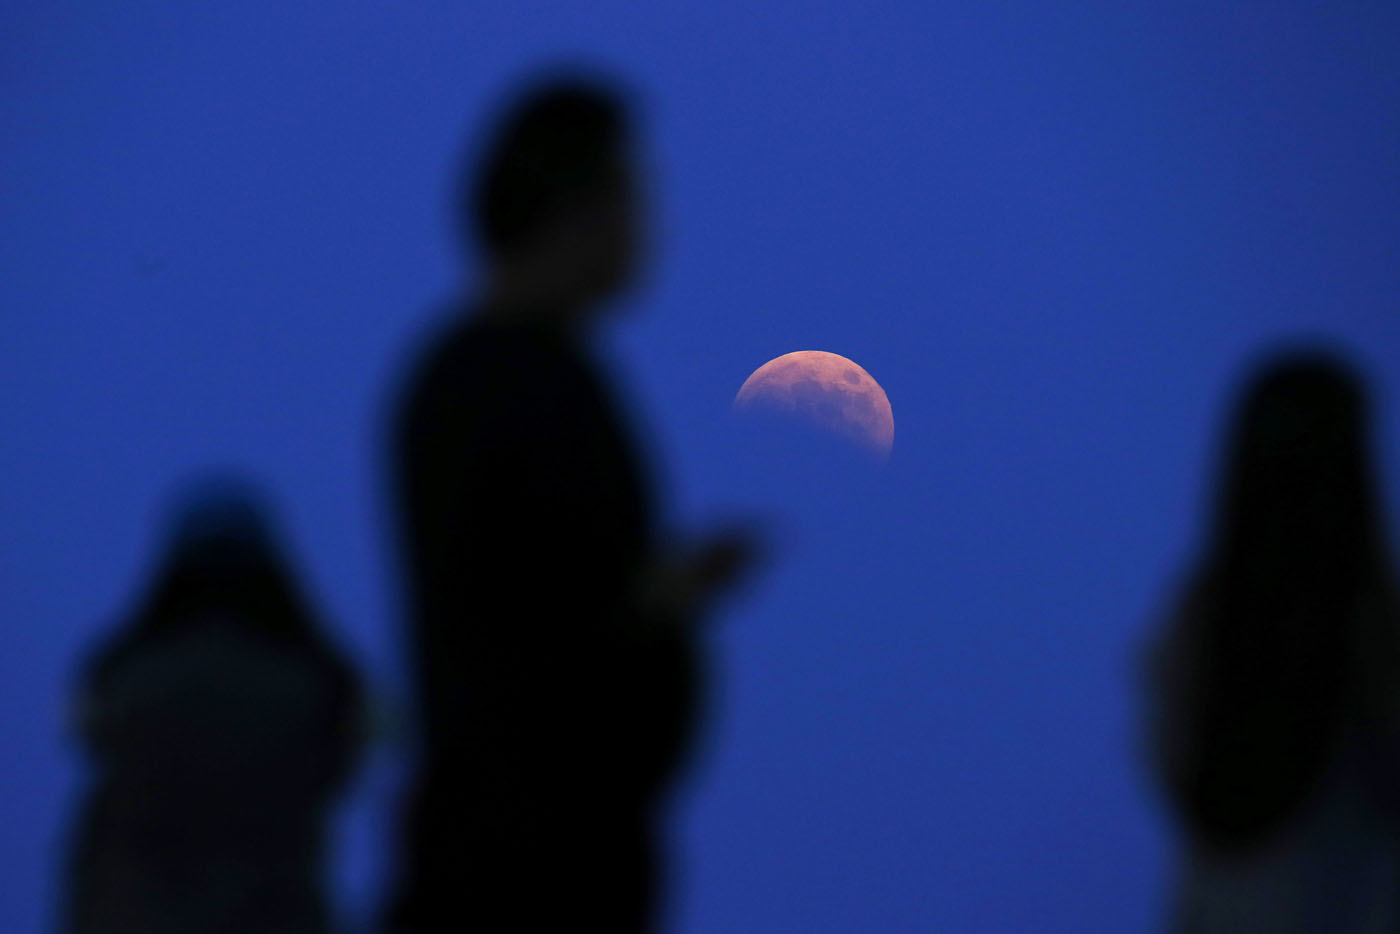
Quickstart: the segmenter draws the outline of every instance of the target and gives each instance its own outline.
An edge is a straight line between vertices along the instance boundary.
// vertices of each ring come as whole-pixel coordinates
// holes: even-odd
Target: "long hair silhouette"
[[[1367,601],[1389,594],[1387,559],[1370,459],[1365,395],[1358,377],[1340,359],[1320,353],[1293,354],[1268,364],[1252,383],[1235,417],[1210,547],[1191,596],[1194,655],[1185,718],[1190,753],[1173,789],[1195,834],[1222,850],[1237,850],[1260,840],[1295,814],[1324,779],[1355,698],[1358,638]]]

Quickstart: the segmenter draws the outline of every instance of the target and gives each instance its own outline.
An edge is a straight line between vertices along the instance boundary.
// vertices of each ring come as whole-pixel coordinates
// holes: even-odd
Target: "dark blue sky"
[[[69,664],[130,596],[157,541],[154,520],[176,480],[210,462],[243,465],[274,487],[295,552],[338,634],[392,699],[399,648],[378,431],[404,357],[460,274],[445,199],[463,139],[518,76],[563,56],[610,65],[644,92],[659,230],[653,274],[612,342],[671,482],[677,525],[736,510],[774,518],[781,548],[769,575],[714,631],[716,716],[677,815],[678,931],[1141,931],[1153,924],[1170,858],[1170,837],[1135,761],[1132,656],[1194,544],[1220,418],[1242,362],[1270,340],[1302,333],[1341,339],[1375,370],[1390,492],[1397,492],[1395,404],[1400,355],[1400,8],[1380,3],[855,3],[553,4],[9,3],[0,17],[0,438],[1,801],[0,929],[38,930],[54,895],[59,841],[79,770],[60,733]],[[759,363],[792,349],[826,349],[855,359],[886,387],[897,419],[894,456],[883,472],[750,443],[727,409],[740,383]],[[379,863],[373,829],[394,777],[383,760],[358,790],[343,875],[352,909],[372,900]]]

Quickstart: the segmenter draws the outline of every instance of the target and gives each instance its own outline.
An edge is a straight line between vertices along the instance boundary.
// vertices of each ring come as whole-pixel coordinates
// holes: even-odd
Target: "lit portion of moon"
[[[840,355],[823,351],[796,351],[773,359],[753,372],[743,384],[734,401],[736,411],[765,410],[794,416],[852,441],[883,459],[888,457],[893,446],[894,424],[891,405],[882,387],[859,365]]]

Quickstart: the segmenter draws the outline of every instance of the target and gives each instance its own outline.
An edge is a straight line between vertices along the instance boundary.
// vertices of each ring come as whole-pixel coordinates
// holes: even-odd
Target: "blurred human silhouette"
[[[1331,932],[1394,931],[1399,923],[1400,842],[1396,821],[1400,787],[1400,623],[1371,459],[1363,385],[1343,361],[1320,352],[1298,352],[1274,359],[1257,375],[1236,416],[1210,544],[1152,658],[1153,738],[1157,769],[1183,833],[1186,853],[1176,885],[1173,930],[1188,932]]]
[[[460,211],[465,232],[485,246],[485,285],[455,309],[454,320],[416,367],[396,425],[397,488],[402,521],[422,733],[422,763],[406,829],[406,851],[392,925],[407,931],[641,931],[651,923],[658,884],[656,813],[693,733],[699,676],[693,623],[706,596],[728,581],[746,556],[741,539],[722,537],[666,558],[659,549],[646,473],[613,393],[589,347],[611,298],[629,282],[638,259],[642,208],[624,99],[601,81],[558,79],[532,87],[503,119],[480,171],[468,178]]]
[[[91,760],[92,780],[76,829],[64,929],[73,933],[323,932],[331,928],[322,885],[323,840],[328,806],[353,763],[359,746],[360,690],[354,673],[321,635],[279,552],[256,495],[237,480],[211,480],[196,491],[179,512],[169,550],[133,612],[83,667],[75,708],[76,724]]]

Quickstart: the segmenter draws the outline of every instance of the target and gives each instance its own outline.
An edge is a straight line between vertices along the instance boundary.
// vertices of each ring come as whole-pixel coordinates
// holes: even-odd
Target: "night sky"
[[[1135,658],[1200,537],[1221,423],[1246,363],[1273,341],[1303,336],[1341,342],[1376,378],[1386,490],[1399,494],[1395,395],[1400,377],[1400,7],[1376,2],[790,3],[379,3],[104,4],[8,2],[0,20],[0,623],[1,929],[39,931],[53,915],[64,836],[82,768],[62,729],[72,663],[130,601],[160,541],[159,519],[175,484],[206,464],[243,467],[271,487],[290,546],[331,629],[402,718],[401,647],[383,444],[388,410],[413,349],[465,273],[447,202],[455,167],[502,96],[534,68],[563,60],[601,65],[639,90],[656,233],[649,273],[608,335],[607,350],[670,493],[669,522],[681,530],[731,515],[759,517],[774,544],[768,569],[713,625],[712,717],[675,811],[673,929],[683,932],[1146,932],[1159,918],[1172,858],[1172,833],[1139,762]],[[762,362],[804,348],[847,355],[883,384],[895,412],[894,454],[882,468],[825,444],[781,443],[730,413],[735,391]],[[344,911],[361,919],[377,901],[401,750],[386,740],[353,792],[336,874]]]

